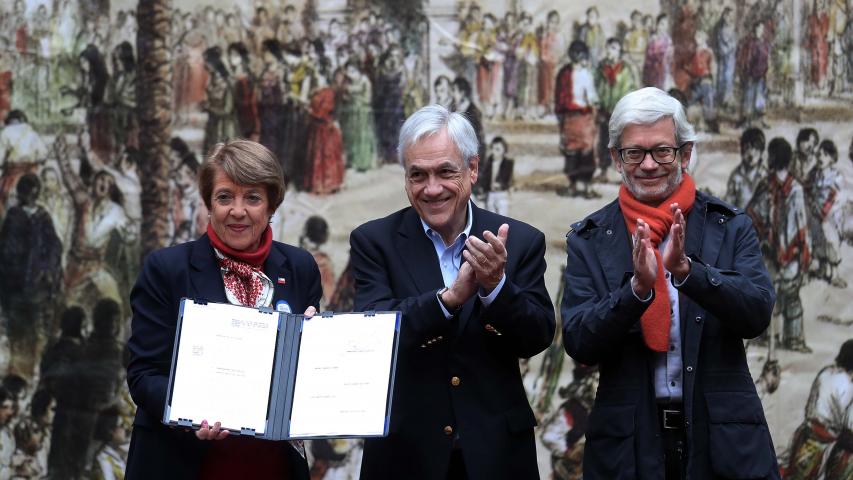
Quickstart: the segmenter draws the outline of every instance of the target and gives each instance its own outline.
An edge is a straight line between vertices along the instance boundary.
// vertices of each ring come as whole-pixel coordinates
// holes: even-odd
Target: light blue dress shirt
[[[679,307],[679,292],[676,287],[683,285],[689,277],[689,273],[681,282],[676,283],[670,272],[664,269],[671,311],[669,351],[655,353],[654,387],[657,400],[661,402],[678,402],[682,401],[683,381],[683,370]],[[658,248],[662,253],[669,238],[664,238]],[[635,297],[644,302],[651,302],[651,292],[646,299],[642,299],[634,292]]]
[[[426,235],[432,242],[435,248],[445,287],[451,287],[457,276],[463,259],[462,252],[472,227],[472,208],[470,200],[467,207],[467,220],[465,228],[456,238],[451,245],[447,246],[439,233],[435,231],[421,219],[422,226]],[[499,283],[488,295],[484,295],[485,291],[481,288],[477,295],[484,306],[489,306],[497,296],[505,283],[506,278],[504,273]],[[453,315],[447,310],[441,302],[436,299],[446,318],[450,319]]]

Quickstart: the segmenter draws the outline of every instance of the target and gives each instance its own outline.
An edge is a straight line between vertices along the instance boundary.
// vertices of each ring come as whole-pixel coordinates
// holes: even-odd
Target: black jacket
[[[695,480],[726,478],[780,479],[774,449],[763,410],[747,365],[743,340],[757,336],[768,327],[776,296],[764,266],[752,222],[742,211],[699,191],[687,219],[686,252],[693,262],[688,279],[680,288],[679,303],[684,373],[683,396],[687,434],[688,477]],[[633,296],[629,280],[632,275],[631,241],[617,200],[574,225],[568,235],[568,257],[565,278],[566,289],[561,309],[565,350],[578,362],[600,366],[600,384],[589,420],[583,465],[585,479],[664,479],[663,452],[655,401],[653,352],[644,345],[638,320],[647,306]]]
[[[505,285],[487,309],[475,295],[454,319],[446,320],[435,294],[444,285],[434,247],[425,233],[416,211],[409,207],[383,218],[369,222],[355,229],[350,236],[352,265],[356,284],[355,310],[400,310],[403,314],[389,437],[366,440],[361,473],[362,480],[389,479],[445,479],[454,439],[461,449],[470,479],[522,479],[539,478],[533,432],[536,421],[527,399],[519,371],[518,359],[530,357],[546,349],[553,340],[555,324],[553,307],[544,283],[544,235],[529,225],[474,207],[471,234],[481,238],[484,230],[496,232],[502,223],[509,223]]]
[[[227,303],[222,277],[209,238],[205,235],[195,241],[156,251],[147,257],[136,283],[131,292],[132,332],[128,344],[130,359],[127,371],[127,381],[131,395],[137,407],[126,472],[127,480],[162,478],[196,478],[202,461],[211,442],[197,440],[194,433],[168,427],[161,423],[165,404],[180,298],[185,297],[223,303]],[[275,282],[273,304],[280,300],[286,300],[294,312],[302,313],[309,305],[318,306],[322,291],[318,267],[309,252],[274,241],[263,271],[271,279],[282,277],[287,281],[284,285]],[[289,457],[290,473],[289,480],[308,480],[307,462],[290,445],[282,444]]]

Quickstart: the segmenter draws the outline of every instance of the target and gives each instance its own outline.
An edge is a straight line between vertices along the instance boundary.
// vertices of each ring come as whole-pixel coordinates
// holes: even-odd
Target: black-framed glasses
[[[651,155],[652,159],[659,164],[668,164],[675,161],[678,151],[688,143],[685,143],[677,147],[669,146],[658,146],[651,149],[646,149],[634,147],[617,149],[621,159],[625,164],[636,165],[642,163],[647,155]]]

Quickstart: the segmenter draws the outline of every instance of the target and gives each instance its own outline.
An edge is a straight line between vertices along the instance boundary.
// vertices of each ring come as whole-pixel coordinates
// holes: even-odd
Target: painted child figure
[[[761,129],[752,126],[742,133],[740,142],[741,154],[741,162],[732,172],[727,183],[726,200],[733,205],[742,209],[748,205],[759,183],[768,177],[764,164],[765,136]]]
[[[812,238],[812,247],[813,261],[810,269],[813,276],[839,288],[844,288],[848,285],[845,280],[838,276],[837,268],[841,261],[839,251],[841,240],[837,223],[833,221],[838,214],[839,207],[838,196],[841,189],[842,177],[837,168],[838,151],[836,145],[830,140],[823,140],[818,147],[816,163],[807,175],[806,181],[810,234]]]
[[[490,152],[479,176],[476,187],[480,192],[480,198],[487,210],[503,215],[508,215],[510,202],[510,193],[513,181],[514,160],[506,156],[509,147],[503,137],[497,135],[490,143]]]

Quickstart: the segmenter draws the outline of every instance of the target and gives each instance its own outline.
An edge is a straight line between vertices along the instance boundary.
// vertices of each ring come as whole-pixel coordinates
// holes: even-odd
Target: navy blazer
[[[687,217],[686,252],[692,261],[689,277],[678,290],[684,372],[683,398],[686,424],[689,478],[697,480],[724,478],[779,479],[779,469],[763,410],[747,365],[743,340],[760,335],[768,326],[776,299],[751,220],[742,211],[700,191]],[[654,353],[645,346],[638,321],[647,306],[633,296],[629,280],[633,273],[631,241],[617,200],[579,222],[573,225],[567,237],[568,256],[565,277],[566,289],[561,307],[565,350],[577,362],[600,367],[600,383],[589,421],[583,465],[585,479],[664,479],[663,451],[654,390]]]
[[[162,423],[176,330],[180,298],[185,297],[223,303],[227,303],[221,272],[207,234],[196,240],[148,254],[130,297],[133,313],[131,334],[128,344],[130,359],[127,371],[127,380],[131,396],[137,407],[127,464],[126,476],[129,480],[155,478],[195,478],[210,442],[197,440],[194,433],[168,427]],[[279,300],[286,300],[295,313],[301,313],[309,306],[318,306],[322,291],[319,270],[311,254],[301,249],[274,241],[264,267],[264,273],[273,280],[284,277],[285,285],[275,282],[273,304]],[[289,479],[308,479],[307,463],[294,449],[287,446],[291,471]]]
[[[361,479],[445,479],[455,435],[462,450],[470,479],[538,479],[538,471],[533,430],[536,423],[522,383],[518,361],[543,351],[553,341],[555,326],[553,306],[544,283],[544,234],[527,224],[474,207],[471,234],[481,238],[484,230],[496,232],[502,223],[508,223],[506,282],[488,309],[474,296],[452,320],[446,319],[435,295],[444,285],[434,245],[426,235],[416,211],[410,207],[358,227],[351,235],[351,259],[355,280],[357,310],[399,310],[403,313],[389,437],[366,440],[361,471]]]

